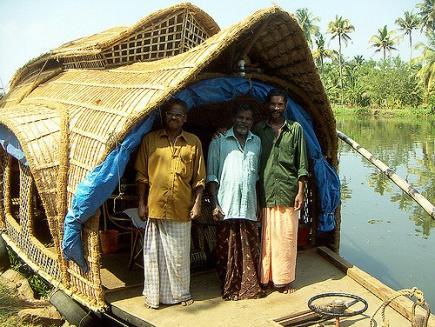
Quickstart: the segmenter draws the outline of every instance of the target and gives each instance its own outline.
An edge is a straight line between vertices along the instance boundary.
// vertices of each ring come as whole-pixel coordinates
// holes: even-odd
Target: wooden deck
[[[110,307],[113,314],[136,326],[280,326],[285,325],[282,318],[307,309],[307,300],[317,294],[327,292],[344,292],[359,295],[368,301],[369,307],[364,315],[343,319],[341,326],[369,326],[370,315],[382,304],[381,300],[355,280],[329,261],[338,259],[326,250],[320,250],[321,255],[313,249],[299,253],[298,258],[296,287],[297,291],[292,294],[282,294],[278,292],[273,292],[261,299],[236,301],[223,301],[220,296],[220,292],[216,275],[213,271],[193,274],[191,281],[191,290],[195,303],[187,308],[179,305],[169,306],[161,306],[158,310],[145,308],[142,294],[142,286],[134,283],[143,278],[140,270],[122,275],[119,271],[123,264],[118,262],[118,271],[112,274],[108,271],[102,274],[108,289],[106,293],[106,300]],[[387,315],[392,327],[410,326],[410,322],[395,310],[388,308]],[[374,280],[368,280],[369,288],[374,286],[379,288],[381,293],[386,297],[389,289],[383,284],[381,288],[375,284],[379,281]],[[315,326],[333,326],[335,322],[329,321]],[[429,326],[435,326],[435,320],[432,315]],[[113,283],[113,276],[117,278]],[[404,304],[409,306],[410,301]]]

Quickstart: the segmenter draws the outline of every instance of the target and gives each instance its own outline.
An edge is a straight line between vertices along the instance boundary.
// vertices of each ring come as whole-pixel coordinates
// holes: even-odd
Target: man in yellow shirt
[[[146,305],[152,308],[158,308],[160,303],[165,304],[171,304],[180,303],[185,306],[193,303],[190,293],[190,264],[191,220],[199,218],[201,209],[201,199],[205,181],[205,166],[201,143],[198,137],[181,129],[187,119],[187,106],[183,101],[176,99],[170,99],[162,109],[163,129],[151,132],[145,136],[140,147],[135,165],[139,195],[138,212],[142,219],[148,218],[145,230],[144,247],[144,293]]]

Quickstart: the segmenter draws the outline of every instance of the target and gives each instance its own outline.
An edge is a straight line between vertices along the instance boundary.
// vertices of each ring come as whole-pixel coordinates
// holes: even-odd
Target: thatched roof
[[[294,18],[287,12],[277,7],[272,7],[257,12],[240,22],[218,33],[186,52],[159,60],[133,63],[114,68],[81,69],[66,69],[62,67],[49,67],[27,79],[18,81],[0,104],[0,121],[16,134],[24,150],[48,216],[55,217],[56,179],[59,161],[60,125],[62,115],[69,114],[69,161],[67,190],[69,204],[78,183],[116,146],[134,126],[170,96],[181,90],[204,74],[230,74],[238,55],[242,55],[244,49],[249,49],[247,56],[260,65],[265,73],[257,78],[281,84],[311,115],[316,126],[316,132],[325,153],[336,163],[336,149],[335,122],[321,82],[302,31]],[[90,37],[63,46],[48,55],[71,53],[80,49],[90,50],[95,38]],[[101,36],[108,45],[128,30],[113,30],[114,36]],[[217,28],[209,18],[210,29]],[[206,22],[209,16],[202,16]],[[28,68],[24,67],[21,73]]]
[[[130,27],[115,27],[105,31],[67,43],[52,51],[53,56],[76,56],[86,54],[94,54],[99,53],[103,50],[121,40],[133,34],[137,31],[145,27],[158,23],[160,19],[168,17],[180,11],[189,11],[195,18],[205,29],[211,35],[213,35],[220,31],[220,29],[216,22],[206,13],[199,8],[189,3],[184,3],[157,11],[145,17]]]
[[[172,33],[168,30],[164,30],[164,28],[178,27],[187,20],[185,16],[188,15],[192,24],[192,33],[194,28],[200,30],[207,38],[220,31],[219,26],[209,15],[199,8],[189,3],[183,3],[154,12],[140,20],[135,24],[130,27],[126,27],[122,26],[114,27],[99,33],[74,40],[64,44],[59,47],[54,49],[31,60],[23,67],[16,72],[11,81],[11,88],[22,82],[36,73],[43,67],[53,69],[57,67],[65,66],[69,62],[77,67],[81,65],[85,68],[107,67],[110,63],[106,60],[112,48],[131,41],[139,39],[138,36],[142,39],[145,33],[151,34],[148,40],[152,43],[151,37],[155,36],[157,31],[159,36]],[[188,43],[183,38],[180,43],[184,43],[185,48],[190,48]],[[196,35],[200,31],[195,31]],[[117,66],[114,62],[112,66]],[[143,60],[148,58],[140,58]],[[144,43],[141,48],[146,44]]]

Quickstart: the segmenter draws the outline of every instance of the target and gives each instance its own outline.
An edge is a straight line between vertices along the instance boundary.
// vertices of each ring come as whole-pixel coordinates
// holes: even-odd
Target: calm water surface
[[[428,302],[435,308],[435,221],[419,205],[349,146],[339,140],[340,176],[342,187],[342,226],[340,252],[342,256],[395,289],[409,288],[416,286],[423,290]],[[355,140],[389,166],[410,183],[432,203],[435,204],[435,119],[382,119],[347,117],[337,117],[337,128]]]

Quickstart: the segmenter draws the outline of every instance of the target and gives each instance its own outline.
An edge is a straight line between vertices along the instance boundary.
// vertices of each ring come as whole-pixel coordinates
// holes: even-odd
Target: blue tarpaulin
[[[14,133],[7,128],[3,125],[0,124],[0,144],[5,152],[9,154],[13,157],[20,161],[24,165],[28,166],[27,160],[19,142]]]
[[[62,245],[65,257],[76,262],[86,272],[88,268],[84,258],[81,237],[81,225],[87,221],[113,192],[123,174],[132,153],[139,145],[144,135],[151,130],[157,111],[155,111],[135,127],[125,138],[105,159],[101,164],[94,168],[78,186],[71,206],[65,218],[64,227],[64,237]],[[320,145],[315,134],[310,116],[302,108],[299,104],[289,99],[286,112],[287,118],[299,122],[303,128],[308,150],[308,155],[313,163],[314,175],[318,189],[321,212],[319,219],[318,230],[322,232],[330,231],[335,228],[335,220],[334,213],[340,201],[340,181],[335,169],[326,161],[322,154]],[[201,81],[180,91],[175,97],[185,101],[188,105],[189,109],[198,106],[229,101],[240,95],[249,95],[263,102],[273,86],[257,81],[252,81],[238,77],[223,77]]]

